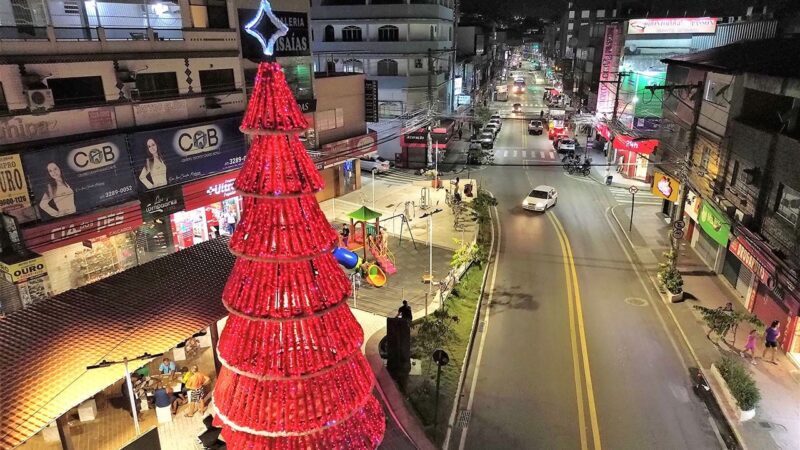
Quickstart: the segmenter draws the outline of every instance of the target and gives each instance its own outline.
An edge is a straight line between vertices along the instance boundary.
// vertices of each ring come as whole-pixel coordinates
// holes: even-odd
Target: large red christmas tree
[[[373,449],[381,442],[385,427],[384,417],[379,404],[372,394],[374,376],[360,349],[364,339],[363,331],[345,302],[351,291],[348,279],[331,254],[338,237],[319,207],[314,194],[323,188],[322,179],[297,135],[309,127],[289,89],[280,66],[275,63],[260,63],[254,90],[240,129],[253,137],[252,146],[235,185],[244,198],[242,218],[230,241],[230,249],[238,258],[224,291],[223,302],[230,314],[218,344],[218,351],[222,366],[214,392],[217,422],[223,427],[223,435],[230,449]]]

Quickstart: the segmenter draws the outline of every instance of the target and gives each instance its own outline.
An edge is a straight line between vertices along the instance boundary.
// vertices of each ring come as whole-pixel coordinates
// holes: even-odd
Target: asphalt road
[[[482,171],[483,184],[497,196],[501,232],[496,278],[491,293],[488,319],[479,330],[460,408],[471,410],[467,427],[457,427],[451,435],[450,448],[485,449],[602,449],[712,449],[721,447],[705,405],[694,396],[687,367],[688,355],[660,314],[663,305],[651,289],[641,282],[606,212],[617,200],[608,188],[593,181],[566,175],[559,165],[494,166]],[[511,149],[539,152],[552,147],[546,136],[527,136],[506,119],[494,154]],[[559,191],[558,205],[543,214],[524,211],[520,206],[525,193],[538,184],[554,185]]]

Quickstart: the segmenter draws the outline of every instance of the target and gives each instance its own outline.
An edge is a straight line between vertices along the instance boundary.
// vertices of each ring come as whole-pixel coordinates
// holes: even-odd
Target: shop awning
[[[363,205],[362,207],[348,214],[350,218],[361,221],[369,221],[378,218],[382,216],[382,214],[371,209]]]
[[[625,135],[619,134],[613,138],[613,149],[632,151],[636,153],[645,154],[652,154],[660,142],[655,139],[639,139]]]
[[[216,239],[158,259],[84,287],[66,292],[0,319],[0,421],[3,425],[0,435],[0,448],[14,448],[72,408],[125,376],[123,367],[117,366],[87,371],[86,367],[104,360],[119,360],[125,357],[165,352],[227,314],[219,299],[235,258],[229,253],[226,239]]]

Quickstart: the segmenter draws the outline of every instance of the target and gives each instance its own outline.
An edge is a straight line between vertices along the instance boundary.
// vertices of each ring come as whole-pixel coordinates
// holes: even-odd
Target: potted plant
[[[676,267],[676,255],[675,251],[664,252],[665,262],[659,264],[660,269],[657,275],[660,283],[670,296],[670,300],[673,302],[678,302],[684,299],[683,282],[682,276]]]
[[[723,380],[727,389],[726,395],[728,395],[732,398],[739,410],[739,420],[743,422],[752,419],[755,415],[755,408],[761,397],[760,391],[757,386],[755,381],[746,368],[736,361],[729,357],[723,357],[717,364],[713,365],[714,370],[717,370]]]

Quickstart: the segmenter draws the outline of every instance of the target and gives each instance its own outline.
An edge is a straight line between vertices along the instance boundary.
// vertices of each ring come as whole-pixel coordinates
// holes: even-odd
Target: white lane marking
[[[509,150],[505,150],[503,154],[503,157],[507,157],[509,152],[507,151]]]
[[[485,341],[489,326],[490,312],[495,285],[500,252],[501,232],[499,217],[497,213],[497,206],[493,207],[496,219],[497,227],[497,248],[495,251],[494,265],[492,275],[491,285],[489,289],[489,293],[484,322],[484,326],[477,354],[473,376],[471,383],[471,390],[467,406],[467,411],[472,411],[477,383]],[[463,428],[459,445],[459,450],[463,450],[465,448],[468,426]],[[491,243],[494,245],[494,238]]]
[[[522,153],[522,158],[526,158],[527,156],[527,151],[523,150]]]
[[[518,152],[519,151],[515,150],[513,152],[513,157],[517,157],[518,156]]]
[[[554,152],[548,152],[548,155],[549,159],[554,160],[555,158]]]
[[[540,158],[542,159],[546,159],[545,156],[545,152],[541,151],[538,153],[540,154]]]

